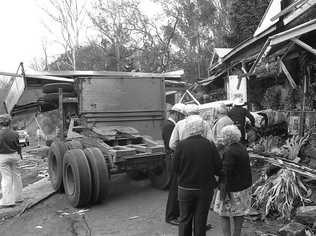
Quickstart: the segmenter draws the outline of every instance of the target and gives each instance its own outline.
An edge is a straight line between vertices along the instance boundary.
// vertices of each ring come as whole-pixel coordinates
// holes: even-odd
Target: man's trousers
[[[193,227],[194,236],[206,236],[206,226],[209,209],[213,194],[213,189],[209,187],[198,190],[190,190],[179,187],[178,190],[178,196],[180,209],[179,232],[179,236],[192,236],[192,229]]]
[[[178,192],[177,175],[174,173],[172,173],[171,180],[168,197],[166,209],[166,222],[173,220],[177,220],[177,217],[178,219],[180,213],[179,211]]]

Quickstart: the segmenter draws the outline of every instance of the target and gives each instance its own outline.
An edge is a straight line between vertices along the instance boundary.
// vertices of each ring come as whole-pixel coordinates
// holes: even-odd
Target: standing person
[[[215,175],[220,175],[221,163],[220,158],[214,143],[203,137],[204,129],[203,120],[197,118],[189,120],[186,125],[186,130],[188,137],[179,143],[176,148],[175,154],[174,169],[178,178],[178,197],[180,209],[179,226],[179,236],[191,236],[193,227],[194,236],[205,236],[207,228],[206,224],[210,205],[214,189],[216,185]]]
[[[246,108],[243,108],[244,103],[243,98],[238,98],[234,100],[233,107],[228,113],[228,115],[234,122],[234,123],[239,129],[241,133],[241,140],[244,144],[246,141],[245,135],[246,133],[245,127],[246,121],[246,117],[248,117],[253,127],[255,126],[255,120],[254,118]]]
[[[229,117],[227,114],[227,108],[225,104],[221,102],[215,110],[215,121],[212,128],[212,132],[214,137],[214,141],[218,151],[220,155],[220,157],[222,157],[224,146],[223,142],[222,129],[226,126],[231,125],[235,124],[234,123]],[[211,209],[213,209],[215,201],[215,197],[216,196],[214,196],[211,203]],[[216,194],[218,190],[216,189],[215,188],[214,195],[216,195]]]
[[[221,143],[222,137],[222,129],[226,126],[235,124],[234,123],[232,120],[227,114],[228,113],[226,105],[223,103],[221,103],[216,109],[215,122],[213,125],[212,130],[215,142],[216,145]]]
[[[225,147],[223,155],[223,166],[222,175],[220,179],[220,191],[217,193],[215,202],[214,211],[220,215],[221,217],[223,236],[240,236],[244,217],[248,213],[251,206],[251,192],[252,178],[250,166],[249,156],[245,147],[240,143],[241,133],[237,126],[233,125],[229,125],[222,129],[223,141]],[[232,235],[231,233],[230,216],[233,218],[234,230]]]
[[[201,120],[203,127],[203,134],[201,134],[205,137],[209,137],[210,140],[213,141],[213,137],[208,131],[210,130],[210,126],[202,118],[199,114],[199,109],[197,105],[193,104],[189,104],[185,106],[185,109],[187,117],[176,124],[174,129],[171,135],[169,143],[169,147],[173,150],[175,150],[178,143],[188,137],[189,137],[188,129],[186,127],[186,123],[188,123],[192,120],[196,120],[197,119]]]
[[[19,141],[18,134],[12,130],[10,128],[11,119],[10,115],[6,114],[4,115],[0,115],[0,170],[2,177],[1,183],[2,191],[2,198],[0,201],[0,206],[1,208],[14,206],[17,202],[22,201],[22,184],[21,175],[17,168],[17,164],[21,157],[21,148],[19,145]]]
[[[39,147],[40,147],[45,140],[46,142],[46,136],[41,128],[39,128],[36,130],[37,144]]]
[[[173,161],[172,155],[173,153],[172,149],[170,149],[169,144],[171,134],[177,122],[181,120],[185,117],[185,106],[184,104],[176,103],[171,109],[169,113],[169,117],[165,124],[164,125],[162,131],[162,136],[166,152],[172,163]],[[178,223],[179,211],[179,205],[177,197],[177,179],[175,174],[171,172],[171,180],[168,197],[166,208],[166,222],[171,224],[173,225],[177,225]]]

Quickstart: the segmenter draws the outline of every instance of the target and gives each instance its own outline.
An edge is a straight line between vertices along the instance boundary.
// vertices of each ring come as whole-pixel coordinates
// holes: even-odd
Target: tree
[[[226,37],[226,41],[227,41],[230,47],[236,46],[239,43],[251,37],[255,31],[258,26],[263,15],[269,4],[269,0],[233,0],[228,4],[227,2],[226,6],[228,10],[229,14],[229,19],[231,27],[231,33]]]
[[[126,54],[123,53],[123,48],[126,47],[131,46],[132,40],[132,30],[138,22],[137,22],[140,16],[138,9],[139,2],[134,0],[128,1],[119,1],[105,0],[107,1],[97,0],[94,6],[94,11],[89,13],[90,18],[95,26],[101,34],[102,39],[103,37],[102,43],[105,48],[111,48],[115,49],[116,66],[116,70],[118,71],[122,70],[123,63],[121,62],[125,59],[131,55],[125,50]]]
[[[60,37],[56,40],[63,46],[65,55],[68,59],[67,62],[72,69],[75,70],[77,65],[76,58],[76,51],[79,46],[79,43],[81,31],[86,15],[86,2],[77,0],[49,0],[49,6],[46,8],[42,8],[49,17],[51,21],[52,20],[56,23],[60,30]],[[46,28],[54,35],[56,35],[55,29],[46,23]],[[84,2],[81,5],[80,2]]]
[[[174,31],[171,43],[174,51],[173,53],[179,57],[183,62],[181,66],[185,68],[186,76],[189,80],[194,81],[199,78],[207,77],[207,70],[210,58],[213,52],[213,49],[216,42],[222,42],[221,37],[223,31],[228,30],[229,25],[227,24],[227,20],[222,20],[225,12],[224,12],[220,2],[207,0],[165,0],[159,1],[155,1],[161,4],[165,13],[165,17],[171,18],[177,18],[177,26]],[[164,32],[168,32],[169,27],[166,27]]]
[[[37,57],[33,58],[33,59],[30,65],[30,68],[36,71],[47,71],[48,69],[48,63],[47,40],[42,40],[42,48],[43,56],[41,57]]]
[[[90,42],[88,45],[79,47],[77,50],[76,56],[77,60],[77,70],[93,70],[97,71],[104,70],[113,70],[113,66],[112,68],[107,65],[111,64],[109,62],[108,52],[105,51],[103,47],[99,45],[94,42]],[[56,60],[49,65],[49,69],[59,71],[62,70],[71,70],[72,68],[70,65],[69,56],[68,58],[67,53],[63,53],[65,54],[60,55]]]
[[[172,56],[170,53],[170,45],[177,22],[176,18],[169,21],[166,30],[163,31],[160,26],[156,23],[156,19],[150,19],[142,13],[139,7],[141,1],[135,0],[126,0],[122,1],[108,0],[104,1],[98,0],[94,7],[94,11],[89,13],[91,20],[100,33],[102,38],[102,46],[108,51],[113,51],[116,59],[116,70],[128,70],[132,69],[147,72],[161,72],[170,69],[172,63],[170,63]],[[110,54],[108,56],[114,56]]]

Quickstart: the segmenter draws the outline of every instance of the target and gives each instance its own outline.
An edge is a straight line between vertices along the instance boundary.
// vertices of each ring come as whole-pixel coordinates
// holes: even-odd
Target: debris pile
[[[261,171],[261,176],[253,186],[252,205],[255,209],[261,212],[262,216],[257,219],[268,220],[278,220],[288,224],[283,227],[279,230],[278,235],[314,235],[316,232],[316,198],[311,197],[316,193],[316,169],[309,165],[313,157],[305,154],[311,154],[310,135],[306,135],[302,137],[295,135],[286,140],[282,140],[278,137],[271,136],[262,138],[249,149],[251,158],[258,160],[265,161]]]

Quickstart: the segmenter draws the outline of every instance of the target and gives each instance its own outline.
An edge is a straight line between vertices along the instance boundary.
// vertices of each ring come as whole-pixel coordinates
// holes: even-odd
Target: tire
[[[149,175],[147,175],[141,171],[137,170],[130,170],[126,172],[127,176],[131,179],[137,181],[143,180],[149,177],[147,176]]]
[[[170,157],[166,157],[165,159],[161,160],[160,164],[154,169],[149,172],[149,178],[151,182],[153,187],[164,190],[168,188],[170,184],[171,180],[172,165],[172,161]]]
[[[82,207],[87,206],[90,202],[92,191],[92,187],[91,174],[88,161],[83,151],[79,149],[73,149],[66,152],[64,156],[63,165],[63,182],[66,196],[73,207]]]
[[[59,96],[59,94],[57,93],[49,93],[44,95],[38,100],[45,102],[45,103],[54,104],[58,104]],[[65,92],[64,94],[63,92],[63,97],[69,98],[76,97],[76,94],[73,92]]]
[[[106,162],[102,153],[98,148],[92,147],[94,148],[85,148],[84,152],[88,160],[92,178],[92,195],[90,203],[92,204],[96,204],[101,202],[105,199],[108,194],[109,190],[109,181],[110,183],[108,168]]]
[[[51,144],[48,156],[48,170],[50,178],[51,183],[53,187],[56,191],[62,192],[63,190],[63,157],[66,150],[64,143],[56,141]]]
[[[57,93],[59,92],[59,88],[62,88],[63,90],[63,92],[73,92],[74,90],[73,84],[69,83],[50,83],[52,84],[47,84],[42,87],[43,94],[44,93]]]
[[[67,150],[76,149],[83,149],[83,147],[80,141],[76,140],[70,140],[72,141],[67,141],[65,144]]]

